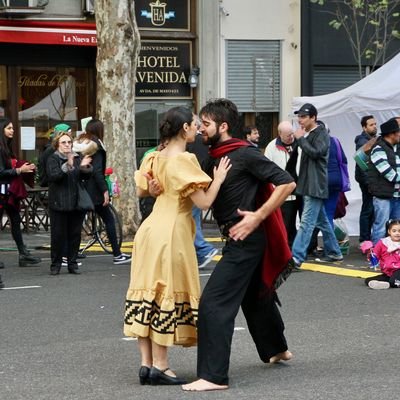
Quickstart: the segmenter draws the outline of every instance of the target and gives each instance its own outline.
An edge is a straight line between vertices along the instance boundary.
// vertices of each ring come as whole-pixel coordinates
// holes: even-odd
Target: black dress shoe
[[[150,368],[146,366],[141,366],[140,370],[139,371],[139,377],[140,383],[141,385],[150,384],[149,374],[150,372]]]
[[[50,269],[50,275],[59,275],[61,267],[62,266],[51,266]]]
[[[80,274],[80,272],[78,268],[68,268],[68,273],[73,274]]]
[[[19,267],[27,267],[38,266],[35,264],[39,264],[41,262],[41,258],[39,257],[34,256],[30,254],[20,254],[19,257]]]
[[[153,366],[150,370],[149,377],[151,385],[180,385],[185,384],[188,382],[185,380],[177,377],[173,377],[166,374],[165,373],[169,368],[163,369],[165,370],[160,370],[154,367]]]
[[[55,269],[51,269],[50,271],[50,275],[55,276],[55,275],[59,275],[60,274],[60,270]]]

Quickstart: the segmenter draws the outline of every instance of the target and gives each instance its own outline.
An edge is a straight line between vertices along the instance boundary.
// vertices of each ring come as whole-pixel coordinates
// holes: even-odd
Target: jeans
[[[334,229],[334,218],[338,200],[339,194],[339,192],[331,192],[329,195],[328,199],[325,199],[324,202],[325,211],[330,224],[331,224],[333,231]],[[316,227],[316,229],[314,229],[313,234],[308,247],[308,255],[316,250],[317,250],[318,244],[318,235],[319,231]]]
[[[368,185],[359,184],[362,194],[362,204],[359,219],[359,231],[360,229],[359,240],[360,242],[367,241],[371,240],[371,230],[374,218],[373,196],[369,193],[368,189]]]
[[[374,216],[374,220],[372,228],[372,241],[374,245],[382,238],[387,236],[386,228],[386,224],[389,219],[400,219],[400,199],[386,199],[378,198],[374,196],[373,198]]]
[[[319,228],[323,236],[324,249],[325,255],[332,255],[341,256],[341,252],[332,227],[326,215],[323,199],[316,198],[308,196],[303,196],[303,208],[300,225],[294,242],[292,248],[293,257],[297,263],[301,263],[306,259],[307,251],[312,235],[314,228]]]
[[[336,192],[330,192],[329,195],[328,199],[324,200],[324,205],[326,214],[330,224],[334,230],[334,222],[333,222],[337,205],[339,196],[339,192],[334,191]]]
[[[198,264],[201,264],[204,260],[204,259],[210,252],[214,250],[214,247],[205,240],[203,236],[201,222],[201,210],[197,207],[193,205],[192,214],[195,221],[196,227],[195,241],[194,242],[196,253]]]

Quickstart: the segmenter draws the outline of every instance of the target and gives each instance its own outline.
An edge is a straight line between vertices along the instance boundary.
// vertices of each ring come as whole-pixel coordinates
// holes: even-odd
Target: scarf
[[[276,147],[279,149],[284,151],[290,155],[291,154],[293,150],[293,146],[292,145],[293,143],[289,145],[283,143],[280,137],[277,137],[276,142]]]
[[[14,177],[11,182],[8,189],[8,199],[7,201],[8,205],[19,211],[21,207],[20,202],[28,196],[27,191],[25,187],[25,183],[29,185],[30,187],[34,188],[34,173],[23,173]],[[12,159],[12,168],[18,168],[27,162],[24,160],[20,160]]]
[[[386,237],[381,239],[382,243],[387,247],[387,251],[390,253],[400,250],[400,242],[394,242],[390,237]]]
[[[274,295],[276,289],[285,281],[292,271],[294,265],[293,263],[291,251],[288,245],[287,234],[280,209],[278,208],[269,215],[262,223],[265,240],[265,248],[262,266],[261,276],[264,287],[261,294],[266,295]],[[240,148],[250,146],[250,144],[242,140],[233,138],[220,143],[210,148],[210,154],[212,158],[220,158],[230,152]],[[257,207],[260,207],[268,200],[274,189],[270,182],[260,186],[257,194],[256,201]]]

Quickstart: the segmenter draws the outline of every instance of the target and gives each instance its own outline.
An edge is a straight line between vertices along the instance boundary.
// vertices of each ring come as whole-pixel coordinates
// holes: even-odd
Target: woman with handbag
[[[58,275],[60,271],[63,257],[67,251],[67,258],[68,272],[72,274],[79,274],[77,263],[77,257],[80,243],[82,223],[87,210],[93,208],[93,204],[87,199],[90,199],[81,182],[89,178],[93,169],[91,165],[91,157],[85,156],[82,158],[76,153],[72,151],[72,136],[68,133],[62,132],[52,140],[55,151],[48,159],[46,166],[49,185],[48,196],[51,231],[51,258],[50,275]]]
[[[17,191],[26,193],[22,177],[31,175],[33,183],[33,174],[35,171],[35,165],[27,162],[17,161],[12,149],[12,141],[14,134],[13,123],[7,118],[1,118],[0,121],[0,221],[5,210],[10,221],[12,236],[17,246],[19,254],[19,266],[22,267],[32,266],[41,262],[40,258],[32,255],[24,244],[21,229],[21,220],[19,208],[19,199],[15,198],[14,194]],[[0,262],[0,268],[4,268],[4,264]]]

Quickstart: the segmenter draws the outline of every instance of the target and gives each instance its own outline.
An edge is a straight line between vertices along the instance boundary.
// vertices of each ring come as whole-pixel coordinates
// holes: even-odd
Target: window
[[[80,130],[80,120],[91,115],[95,105],[90,103],[93,95],[93,74],[89,68],[67,67],[17,67],[17,90],[18,118],[20,127],[35,127],[36,141],[35,150],[23,151],[23,157],[33,161],[39,154],[47,143],[53,127],[58,123],[63,122],[71,126],[73,132]]]

